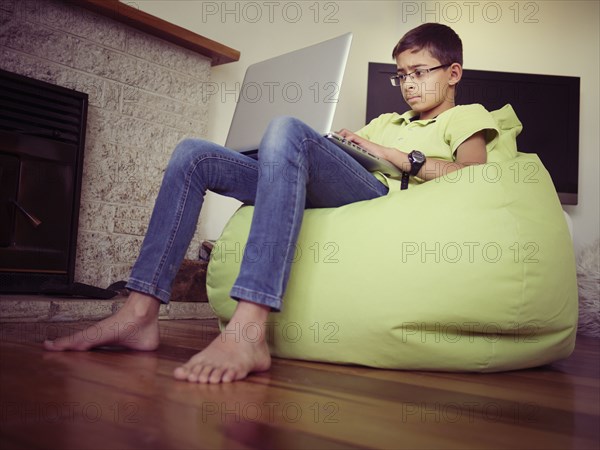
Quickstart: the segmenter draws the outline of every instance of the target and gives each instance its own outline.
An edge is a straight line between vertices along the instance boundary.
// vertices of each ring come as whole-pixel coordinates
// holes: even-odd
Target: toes
[[[55,346],[55,342],[51,340],[45,340],[43,344],[44,349],[52,351],[56,351],[58,350]]]
[[[183,379],[189,382],[196,383],[200,381],[200,376],[204,368],[204,365],[200,363],[195,363],[190,361],[182,367],[182,371]]]
[[[209,384],[228,383],[234,381],[239,378],[236,370],[232,368],[225,368],[210,364],[204,363],[189,363],[175,369],[173,373],[175,378],[193,383]]]
[[[175,369],[173,373],[174,377],[179,380],[186,380],[189,375],[189,369],[185,366],[180,366]]]
[[[43,346],[45,350],[52,351],[78,350],[79,350],[78,346],[72,341],[70,342],[63,339],[51,340],[44,340]]]
[[[198,382],[198,378],[197,374],[191,373],[187,376],[186,381],[193,383],[194,383]]]
[[[221,382],[223,378],[223,375],[226,370],[222,368],[213,368],[207,381],[212,384],[217,384]]]
[[[174,377],[179,380],[185,380],[192,381],[188,379],[194,372],[196,365],[195,358],[191,358],[188,362],[174,369],[173,374]]]
[[[238,379],[237,374],[234,369],[226,369],[222,375],[221,380],[224,383],[229,383],[234,381]]]
[[[200,366],[199,370],[197,372],[197,379],[196,381],[203,384],[208,383],[210,375],[214,369],[214,367],[210,365],[202,365],[204,366]]]

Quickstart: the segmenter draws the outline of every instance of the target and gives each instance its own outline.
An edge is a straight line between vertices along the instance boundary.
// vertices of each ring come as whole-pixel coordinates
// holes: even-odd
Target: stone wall
[[[208,58],[140,32],[128,26],[76,6],[76,2],[52,0],[0,0],[0,68],[26,76],[88,93],[89,103],[75,280],[101,287],[126,278],[137,256],[168,159],[176,143],[187,136],[204,137],[206,130],[208,105],[202,94],[202,85],[210,80],[210,62]],[[197,232],[187,257],[195,258],[201,237]]]

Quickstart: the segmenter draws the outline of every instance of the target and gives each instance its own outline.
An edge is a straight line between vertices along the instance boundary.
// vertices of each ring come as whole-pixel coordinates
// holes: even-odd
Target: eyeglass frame
[[[408,76],[413,82],[418,81],[414,78],[414,74],[418,72],[425,72],[421,75],[423,76],[427,75],[431,72],[438,69],[448,67],[452,65],[452,62],[447,64],[443,64],[432,68],[420,68],[410,73],[406,74],[395,74],[390,76],[390,81],[392,86],[396,87],[401,86],[402,83],[406,82]]]

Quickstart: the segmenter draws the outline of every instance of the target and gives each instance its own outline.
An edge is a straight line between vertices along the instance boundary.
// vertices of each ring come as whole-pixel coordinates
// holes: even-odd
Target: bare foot
[[[159,343],[158,314],[160,303],[157,299],[137,292],[132,292],[122,307],[113,315],[83,330],[77,332],[69,336],[58,338],[54,340],[46,340],[43,345],[46,350],[53,351],[85,351],[95,347],[110,345],[122,346],[130,349],[150,351],[156,349]]]
[[[202,351],[195,355],[185,364],[175,369],[174,374],[175,379],[198,383],[227,383],[245,378],[249,373],[269,370],[271,363],[271,359],[265,336],[265,325],[270,308],[248,302],[240,301],[232,318],[221,335],[216,338]]]

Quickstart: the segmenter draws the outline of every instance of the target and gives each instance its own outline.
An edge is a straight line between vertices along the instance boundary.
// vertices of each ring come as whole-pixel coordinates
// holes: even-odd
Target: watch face
[[[412,160],[416,163],[421,163],[425,162],[425,156],[422,152],[418,151],[414,150],[416,151],[411,152],[412,158]]]
[[[426,159],[425,155],[421,151],[414,150],[409,153],[408,159],[411,164],[410,175],[415,177],[419,171],[424,164]]]

